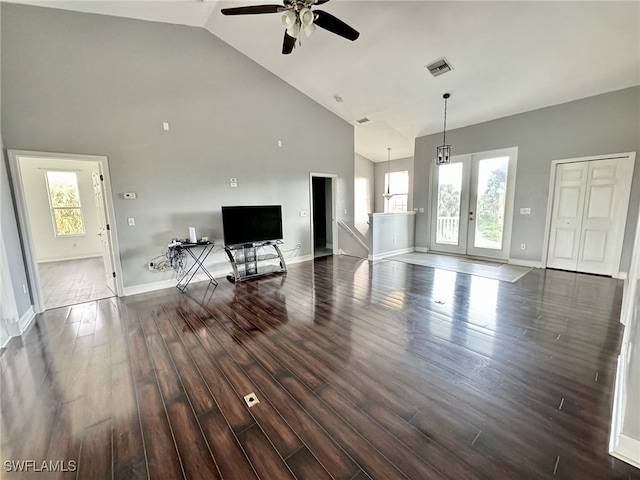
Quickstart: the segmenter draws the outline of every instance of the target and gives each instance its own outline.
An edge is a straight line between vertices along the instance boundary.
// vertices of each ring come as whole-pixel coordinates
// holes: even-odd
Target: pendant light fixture
[[[388,152],[387,171],[387,189],[386,193],[383,193],[382,196],[387,200],[391,199],[394,195],[395,194],[390,193],[390,154],[391,148],[389,147],[387,148]]]
[[[451,145],[446,145],[446,129],[447,107],[447,101],[450,97],[450,93],[445,93],[443,96],[445,102],[444,113],[443,145],[437,147],[436,165],[448,164],[450,163],[451,151]]]

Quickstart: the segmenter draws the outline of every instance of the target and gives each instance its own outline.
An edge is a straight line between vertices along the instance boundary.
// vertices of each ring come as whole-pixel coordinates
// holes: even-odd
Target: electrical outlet
[[[297,249],[300,249],[301,247],[301,243],[297,243],[296,246]]]
[[[524,243],[522,243],[520,247],[521,250],[526,250],[526,244]]]
[[[155,271],[155,263],[153,262],[149,262],[148,265],[148,269],[151,271]]]

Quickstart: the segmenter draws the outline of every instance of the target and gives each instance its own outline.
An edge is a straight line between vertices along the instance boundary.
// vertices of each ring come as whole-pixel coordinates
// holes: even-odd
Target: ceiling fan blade
[[[228,8],[221,9],[221,13],[225,15],[239,15],[256,14],[277,13],[286,10],[286,8],[280,5],[257,5],[253,6],[249,6]]]
[[[329,31],[352,41],[356,40],[359,36],[359,32],[354,29],[336,17],[326,12],[318,10],[314,10],[315,18],[314,23],[319,27]]]
[[[287,32],[285,31],[282,50],[282,54],[290,54],[293,50],[295,46],[296,39],[293,37],[287,34]]]

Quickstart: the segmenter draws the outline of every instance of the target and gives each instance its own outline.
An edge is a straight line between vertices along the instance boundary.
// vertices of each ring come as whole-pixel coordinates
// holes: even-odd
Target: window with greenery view
[[[85,231],[79,193],[77,177],[76,172],[47,171],[46,176],[54,227],[55,236],[65,236],[84,235]]]
[[[385,213],[394,213],[407,212],[409,178],[408,171],[389,172],[385,174],[385,181],[384,192],[388,191],[394,196],[385,201]]]

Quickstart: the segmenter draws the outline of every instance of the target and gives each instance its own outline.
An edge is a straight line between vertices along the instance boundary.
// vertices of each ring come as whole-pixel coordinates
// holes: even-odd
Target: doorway
[[[433,176],[430,251],[505,260],[509,257],[517,156],[517,147],[500,150],[452,157],[450,164],[435,166]]]
[[[334,253],[337,248],[337,232],[335,226],[335,182],[337,177],[335,175],[321,174],[311,174],[311,214],[312,246],[314,258],[336,254]]]
[[[557,161],[552,162],[550,197],[551,212],[548,216],[548,246],[546,266],[550,268],[618,277],[634,164],[635,154],[616,155]]]
[[[45,310],[99,299],[121,294],[120,269],[113,221],[113,208],[108,181],[108,166],[106,157],[21,151],[9,151],[12,181],[15,189],[20,229],[24,240],[27,269],[32,282],[34,305],[34,310],[38,313]]]

